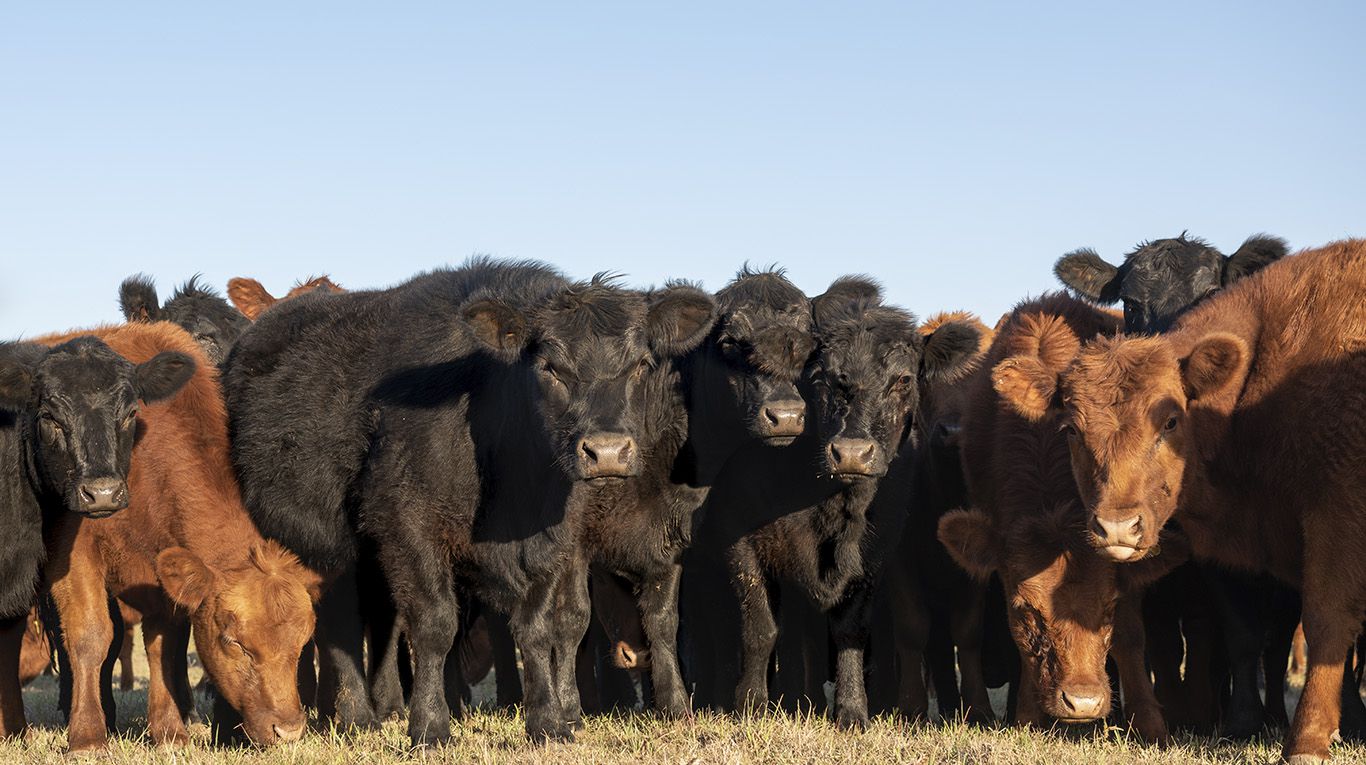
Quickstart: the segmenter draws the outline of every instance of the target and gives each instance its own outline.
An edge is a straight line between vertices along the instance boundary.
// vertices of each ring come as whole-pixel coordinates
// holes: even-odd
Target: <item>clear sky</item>
[[[115,287],[129,273],[152,274],[164,292],[198,271],[220,289],[231,275],[254,275],[278,292],[302,276],[326,272],[348,287],[381,286],[476,253],[543,259],[578,277],[613,269],[642,285],[685,276],[719,289],[743,262],[783,265],[813,295],[841,272],[879,276],[892,299],[922,314],[960,306],[994,317],[1021,298],[1053,287],[1050,264],[1065,251],[1089,245],[1116,261],[1138,241],[1190,230],[1230,253],[1247,234],[1268,230],[1304,247],[1366,232],[1366,2],[922,3],[630,2],[148,3],[130,2],[10,3],[0,19],[0,339],[118,319]]]

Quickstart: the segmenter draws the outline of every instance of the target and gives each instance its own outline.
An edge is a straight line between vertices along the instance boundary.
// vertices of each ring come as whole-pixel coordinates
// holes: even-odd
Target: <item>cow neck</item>
[[[710,341],[689,355],[679,364],[685,393],[684,404],[687,413],[687,440],[683,448],[693,456],[693,473],[688,482],[697,487],[711,487],[733,455],[748,444],[757,440],[750,435],[743,412],[738,410],[726,385],[724,362],[714,357],[716,353]]]

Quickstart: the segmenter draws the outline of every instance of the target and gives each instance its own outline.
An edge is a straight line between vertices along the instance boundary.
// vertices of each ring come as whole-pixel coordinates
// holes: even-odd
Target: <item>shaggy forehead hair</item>
[[[916,331],[916,318],[912,313],[896,307],[881,305],[868,305],[861,301],[834,307],[825,312],[818,323],[816,334],[822,345],[833,350],[847,350],[862,345],[875,349],[891,350],[897,346],[912,348],[919,342],[920,335]]]
[[[715,295],[722,314],[747,311],[768,311],[785,314],[807,314],[810,302],[805,294],[788,280],[783,269],[777,268],[755,271],[746,266],[737,273],[733,280]],[[804,323],[801,329],[807,329]]]
[[[1076,417],[1078,426],[1087,436],[1087,440],[1108,441],[1121,433],[1122,422],[1142,415],[1141,407],[1148,401],[1145,393],[1164,390],[1174,385],[1179,387],[1179,370],[1176,358],[1168,342],[1160,337],[1119,337],[1100,337],[1084,346],[1063,379],[1064,401]]]
[[[111,386],[118,381],[120,372],[126,370],[131,371],[133,365],[114,352],[103,342],[92,336],[81,336],[51,348],[36,371],[40,380],[48,380],[49,374],[56,379],[74,379],[68,370],[74,368],[82,385]],[[87,364],[97,360],[103,362],[114,361],[113,366]],[[94,379],[95,374],[103,374],[101,379]]]
[[[591,281],[576,283],[550,296],[538,309],[538,317],[546,335],[545,339],[567,345],[583,341],[591,337],[625,339],[628,345],[639,341],[646,310],[643,293],[622,289],[617,283],[617,277],[598,273]]]

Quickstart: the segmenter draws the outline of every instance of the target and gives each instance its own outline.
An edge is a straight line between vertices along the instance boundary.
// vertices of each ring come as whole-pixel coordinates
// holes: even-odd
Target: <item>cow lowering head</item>
[[[220,364],[242,333],[249,327],[250,321],[213,290],[200,284],[197,275],[177,289],[164,304],[160,303],[154,284],[149,277],[138,275],[127,279],[119,286],[120,306],[126,320],[132,322],[168,321],[176,324],[191,334],[213,363]]]
[[[177,605],[188,610],[199,658],[223,698],[242,715],[245,734],[258,745],[297,740],[304,731],[306,717],[298,691],[297,668],[302,649],[314,633],[314,603],[320,595],[320,579],[274,541],[264,541],[251,549],[248,561],[235,568],[221,569],[211,566],[189,550],[178,546],[163,550],[156,558],[156,572],[164,590]]]
[[[327,275],[307,278],[297,283],[282,297],[277,297],[268,292],[258,280],[245,277],[236,277],[229,280],[227,293],[234,307],[252,322],[256,321],[261,314],[277,303],[297,296],[314,292],[335,294],[346,291],[335,283]]]
[[[720,312],[700,372],[710,378],[709,389],[727,391],[721,400],[709,402],[723,416],[745,424],[747,435],[774,446],[790,445],[805,428],[807,408],[798,389],[804,367],[813,349],[809,299],[778,270],[754,271],[746,267],[716,295]]]
[[[127,507],[129,499],[127,481],[136,434],[139,402],[151,404],[172,396],[190,379],[197,367],[192,356],[169,350],[135,366],[95,337],[82,336],[48,349],[25,344],[0,349],[0,408],[16,412],[26,420],[27,447],[36,475],[45,491],[62,498],[69,511],[99,519]]]
[[[497,298],[474,296],[461,308],[463,321],[483,348],[506,362],[525,363],[535,377],[539,411],[559,463],[571,478],[589,481],[609,481],[638,475],[641,465],[639,441],[652,406],[660,406],[658,384],[652,386],[652,369],[692,350],[705,339],[716,318],[716,305],[708,294],[690,285],[676,284],[648,293],[617,288],[610,279],[597,278],[560,290],[530,310],[521,310]]]
[[[1058,279],[1079,296],[1101,304],[1123,303],[1126,333],[1154,333],[1167,331],[1181,314],[1214,292],[1286,255],[1288,251],[1284,240],[1266,235],[1251,236],[1232,256],[1225,256],[1202,240],[1183,233],[1178,237],[1143,243],[1126,256],[1121,266],[1110,265],[1091,249],[1080,249],[1062,257],[1055,265],[1054,272]]]
[[[912,436],[921,385],[955,375],[978,350],[979,338],[976,328],[965,322],[946,322],[925,338],[917,331],[914,317],[898,308],[882,304],[877,284],[859,277],[843,277],[811,303],[818,347],[807,370],[818,433],[823,445],[826,472],[846,482],[883,476],[904,440]]]
[[[1245,341],[1229,333],[1212,333],[1200,339],[1182,359],[1166,338],[1102,338],[1087,344],[1060,382],[1070,443],[1072,471],[1089,518],[1088,531],[1095,548],[1116,561],[1139,560],[1155,544],[1160,531],[1175,512],[1185,472],[1189,463],[1207,458],[1198,451],[1200,444],[1192,432],[1196,417],[1207,417],[1210,425],[1227,420],[1217,413],[1230,410],[1249,369],[1250,354]]]
[[[1104,719],[1110,712],[1110,686],[1105,667],[1114,628],[1114,610],[1120,597],[1138,593],[1188,557],[1180,539],[1171,539],[1163,553],[1136,564],[1120,566],[1096,554],[1083,538],[1084,514],[1074,502],[1054,508],[992,515],[976,510],[955,510],[940,519],[938,536],[957,563],[973,576],[984,581],[993,573],[999,574],[1006,598],[1010,631],[1022,658],[1023,687],[1034,692],[1021,695],[1019,718],[1031,722],[1043,722],[1036,710],[1059,721],[1077,723]]]

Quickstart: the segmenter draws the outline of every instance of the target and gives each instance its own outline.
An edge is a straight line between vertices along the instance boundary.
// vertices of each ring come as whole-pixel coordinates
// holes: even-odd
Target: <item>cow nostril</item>
[[[278,724],[272,725],[272,731],[279,740],[285,742],[293,742],[299,740],[302,736],[305,727],[303,723],[288,725],[282,725]]]
[[[580,448],[581,452],[587,459],[591,463],[598,463],[598,454],[586,441],[580,442]]]
[[[780,420],[776,413],[771,409],[766,406],[763,410],[764,417],[768,424],[775,427],[780,424]]]
[[[860,458],[864,464],[872,464],[876,456],[876,447],[874,444],[870,444],[866,450],[862,454]]]

